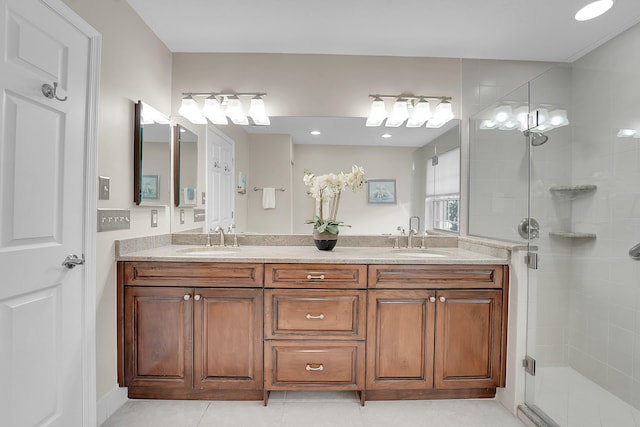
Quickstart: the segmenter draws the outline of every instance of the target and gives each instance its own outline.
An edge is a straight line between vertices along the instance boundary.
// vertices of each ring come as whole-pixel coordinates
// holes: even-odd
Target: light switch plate
[[[126,229],[130,229],[130,210],[126,209],[98,209],[97,214],[97,231],[100,232],[117,230]]]
[[[184,224],[185,222],[185,213],[184,209],[180,209],[180,224]]]
[[[152,210],[151,211],[151,227],[153,228],[158,227],[158,210],[154,209]]]
[[[109,177],[99,176],[99,200],[109,200],[110,188],[110,179]]]
[[[203,205],[206,204],[206,199],[205,192],[202,192],[202,203]]]

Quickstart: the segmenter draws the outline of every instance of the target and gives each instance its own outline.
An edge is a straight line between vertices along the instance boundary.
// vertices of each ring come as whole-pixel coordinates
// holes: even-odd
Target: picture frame
[[[396,179],[368,179],[368,190],[367,192],[369,204],[397,204],[396,187]]]
[[[141,187],[140,192],[143,200],[159,200],[159,175],[143,175],[141,181]]]

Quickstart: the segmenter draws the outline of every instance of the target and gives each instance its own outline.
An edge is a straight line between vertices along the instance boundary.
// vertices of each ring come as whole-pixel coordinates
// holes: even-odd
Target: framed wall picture
[[[143,175],[141,183],[141,195],[144,200],[157,200],[159,197],[159,175]]]
[[[397,201],[396,196],[396,179],[368,179],[368,203],[373,204],[396,204]]]

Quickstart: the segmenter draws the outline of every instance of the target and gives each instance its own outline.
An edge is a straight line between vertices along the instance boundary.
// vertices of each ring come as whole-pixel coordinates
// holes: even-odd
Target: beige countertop
[[[185,262],[230,262],[253,263],[318,263],[341,264],[509,264],[508,256],[496,256],[454,247],[438,247],[422,249],[393,249],[389,247],[344,247],[338,246],[331,251],[320,251],[314,246],[242,246],[238,248],[213,246],[209,248],[199,245],[167,245],[159,247],[122,254],[116,256],[116,261],[162,261]]]

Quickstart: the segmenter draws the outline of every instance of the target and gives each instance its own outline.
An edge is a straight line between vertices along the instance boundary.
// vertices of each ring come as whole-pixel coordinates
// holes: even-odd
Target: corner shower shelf
[[[560,198],[567,200],[575,200],[578,196],[593,193],[597,189],[597,185],[576,185],[574,186],[551,186],[549,189],[552,195],[557,196]]]
[[[555,232],[553,231],[548,234],[553,237],[566,238],[570,239],[591,240],[596,239],[596,234],[592,233],[572,232]]]

